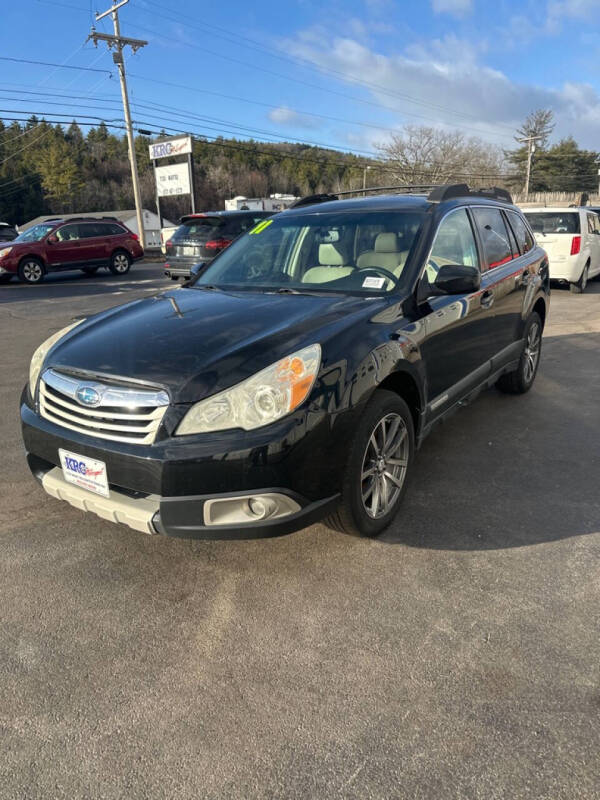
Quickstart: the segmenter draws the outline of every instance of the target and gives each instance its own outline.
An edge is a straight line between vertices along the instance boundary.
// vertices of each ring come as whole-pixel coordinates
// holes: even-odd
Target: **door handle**
[[[494,293],[492,290],[488,290],[483,293],[481,297],[480,304],[482,308],[486,309],[490,308],[493,304],[494,300]]]

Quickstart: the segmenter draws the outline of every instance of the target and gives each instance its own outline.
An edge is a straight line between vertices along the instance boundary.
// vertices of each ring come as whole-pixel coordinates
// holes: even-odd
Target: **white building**
[[[260,210],[276,212],[283,210],[288,207],[299,198],[293,195],[276,193],[271,195],[267,198],[248,198],[244,196],[237,196],[231,199],[225,201],[225,210]]]
[[[57,214],[40,216],[20,226],[18,231],[23,231],[35,225],[50,219],[62,219],[66,220],[78,217],[91,217],[95,218],[112,217],[117,219],[133,232],[139,235],[136,212],[134,208],[131,210],[125,210],[94,212],[82,212],[67,214]],[[157,214],[146,209],[142,210],[146,245],[148,249],[160,248],[161,244],[160,233],[161,228],[159,218]],[[163,217],[163,227],[174,227],[173,223]]]

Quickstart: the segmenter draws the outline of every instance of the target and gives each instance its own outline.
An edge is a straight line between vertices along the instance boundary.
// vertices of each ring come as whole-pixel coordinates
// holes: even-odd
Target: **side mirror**
[[[206,262],[200,262],[191,266],[190,271],[190,276],[184,281],[183,285],[189,285],[194,282],[197,277],[201,274],[208,265]]]
[[[52,244],[56,244],[58,241],[58,239],[56,235],[52,234],[47,238],[48,243]]]
[[[441,266],[434,281],[429,287],[429,294],[438,296],[443,295],[466,294],[472,293],[479,290],[481,283],[481,276],[479,268],[465,265],[449,265]]]

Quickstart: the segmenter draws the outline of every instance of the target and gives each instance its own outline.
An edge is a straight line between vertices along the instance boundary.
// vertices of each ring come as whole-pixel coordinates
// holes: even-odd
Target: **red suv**
[[[52,219],[29,228],[5,246],[0,245],[0,283],[7,283],[16,274],[23,283],[38,284],[48,272],[79,269],[88,274],[94,274],[101,266],[108,267],[113,274],[121,275],[128,272],[133,262],[143,257],[144,253],[136,235],[114,218],[88,218],[83,217],[66,220]]]

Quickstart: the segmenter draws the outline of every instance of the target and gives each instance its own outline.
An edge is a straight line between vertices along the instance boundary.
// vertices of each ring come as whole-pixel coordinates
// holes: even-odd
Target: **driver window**
[[[429,282],[433,282],[440,267],[448,264],[480,267],[478,254],[472,227],[466,209],[462,208],[452,212],[443,219],[437,231],[426,269],[426,274]]]

